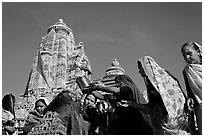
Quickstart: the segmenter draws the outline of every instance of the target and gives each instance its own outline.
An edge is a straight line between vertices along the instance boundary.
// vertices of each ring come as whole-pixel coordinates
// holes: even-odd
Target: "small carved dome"
[[[117,59],[114,59],[111,64],[111,66],[115,66],[118,67],[119,65],[119,61],[118,63]]]
[[[59,19],[58,23],[59,21],[59,23],[63,23],[63,19]]]
[[[59,29],[66,31],[69,35],[69,32],[72,32],[72,30],[68,27],[67,26],[63,21],[64,20],[60,18],[58,21],[59,22],[57,22],[53,25],[49,27],[47,33],[49,33],[53,28],[55,31]]]
[[[111,67],[107,68],[106,73],[105,75],[116,74],[124,74],[124,72],[125,72],[123,68],[119,67],[119,61],[118,63],[117,59],[114,59],[111,64]]]

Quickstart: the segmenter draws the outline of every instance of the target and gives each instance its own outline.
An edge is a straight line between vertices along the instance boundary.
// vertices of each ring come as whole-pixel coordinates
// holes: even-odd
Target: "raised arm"
[[[116,87],[108,87],[100,85],[96,85],[95,89],[98,90],[109,93],[119,93],[120,89]]]

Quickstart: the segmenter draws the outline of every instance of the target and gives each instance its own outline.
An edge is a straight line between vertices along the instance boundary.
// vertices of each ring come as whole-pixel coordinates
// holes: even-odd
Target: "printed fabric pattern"
[[[185,99],[183,91],[181,89],[179,84],[177,80],[170,75],[167,71],[159,66],[151,57],[147,56],[146,56],[141,59],[140,60],[147,76],[155,88],[159,93],[160,94],[166,109],[168,113],[167,121],[163,122],[163,127],[165,135],[166,134],[180,134],[181,131],[178,130],[181,129],[183,125],[183,123],[186,123],[185,115],[184,110]],[[182,134],[186,134],[184,133],[182,132]]]

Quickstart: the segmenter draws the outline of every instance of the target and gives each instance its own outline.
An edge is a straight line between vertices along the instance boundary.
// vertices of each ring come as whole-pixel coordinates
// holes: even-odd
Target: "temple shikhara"
[[[88,59],[84,52],[84,46],[82,42],[75,44],[75,42],[72,30],[64,23],[61,18],[57,23],[53,25],[48,28],[47,33],[42,39],[39,46],[36,57],[34,59],[33,68],[32,66],[31,74],[28,81],[28,86],[24,94],[26,97],[31,95],[37,98],[41,96],[46,96],[50,94],[54,96],[63,89],[67,89],[71,91],[78,97],[79,97],[81,93],[77,88],[75,81],[75,78],[79,76],[85,75],[90,79],[91,69],[90,64]],[[48,99],[51,100],[52,98]]]
[[[73,32],[63,21],[61,18],[59,21],[52,25],[47,29],[47,35],[43,36],[41,40],[30,72],[26,86],[25,91],[21,96],[22,100],[17,103],[15,110],[16,110],[16,116],[19,121],[19,126],[22,127],[28,114],[34,107],[34,103],[38,98],[43,97],[47,98],[51,102],[58,94],[64,90],[70,90],[70,95],[74,101],[79,102],[83,96],[82,92],[76,82],[76,78],[81,76],[85,76],[92,81],[99,81],[103,82],[106,86],[115,86],[114,77],[120,74],[124,74],[125,72],[120,66],[119,68],[119,63],[116,58],[112,61],[111,65],[105,72],[105,76],[96,80],[92,80],[91,77],[92,72],[90,62],[87,56],[84,51],[85,46],[84,46],[83,42],[75,43]]]

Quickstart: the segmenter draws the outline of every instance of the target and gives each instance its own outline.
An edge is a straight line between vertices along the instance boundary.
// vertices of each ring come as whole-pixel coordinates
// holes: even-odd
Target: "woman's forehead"
[[[39,101],[35,104],[38,106],[46,105],[42,102],[40,101]]]
[[[191,51],[195,49],[193,47],[195,46],[193,45],[187,45],[183,47],[183,52]]]
[[[95,99],[95,97],[91,94],[86,97],[89,99]]]

